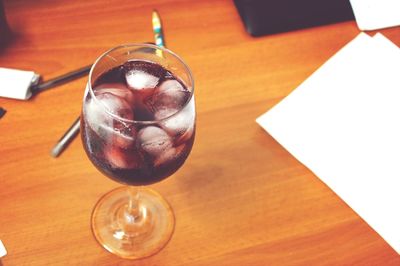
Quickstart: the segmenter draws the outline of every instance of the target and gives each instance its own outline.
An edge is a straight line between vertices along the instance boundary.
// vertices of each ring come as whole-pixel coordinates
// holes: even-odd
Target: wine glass
[[[92,66],[84,96],[81,120],[81,135],[84,148],[90,160],[98,170],[113,180],[126,185],[113,190],[104,195],[97,203],[92,213],[91,224],[93,233],[98,242],[107,250],[123,258],[136,259],[150,256],[163,248],[172,236],[175,221],[173,211],[165,199],[157,192],[144,186],[160,181],[170,176],[182,166],[191,151],[195,134],[195,107],[193,79],[190,69],[179,56],[167,49],[150,44],[128,44],[113,48],[101,55]]]

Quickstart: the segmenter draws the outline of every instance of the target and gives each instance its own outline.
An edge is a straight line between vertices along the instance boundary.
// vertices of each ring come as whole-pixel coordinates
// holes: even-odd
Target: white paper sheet
[[[390,27],[400,25],[400,0],[350,0],[357,24],[360,30],[372,30]]]
[[[1,240],[0,241],[0,258],[6,255],[7,253],[6,249]]]
[[[322,66],[288,96],[266,113],[258,118],[257,122],[294,156],[312,171],[352,208],[400,254],[400,117],[400,49],[379,33],[372,38],[362,32]]]

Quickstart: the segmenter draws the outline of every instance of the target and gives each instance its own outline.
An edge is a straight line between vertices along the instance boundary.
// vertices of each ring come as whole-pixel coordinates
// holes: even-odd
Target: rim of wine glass
[[[180,56],[170,50],[166,48],[151,44],[145,43],[130,43],[126,44],[119,45],[108,50],[98,57],[92,66],[89,73],[88,84],[88,88],[91,95],[92,99],[94,99],[97,104],[100,105],[105,112],[112,117],[118,120],[129,123],[140,124],[152,124],[164,121],[169,119],[179,114],[191,101],[194,96],[194,81],[192,73],[190,69]],[[169,53],[181,62],[185,70],[187,71],[191,85],[190,96],[183,106],[178,110],[170,115],[157,120],[132,120],[124,118],[110,112],[97,98],[93,91],[92,86],[92,73],[94,69],[97,65],[100,60],[107,56],[111,52],[123,48],[128,48],[131,47],[150,48],[157,49]]]

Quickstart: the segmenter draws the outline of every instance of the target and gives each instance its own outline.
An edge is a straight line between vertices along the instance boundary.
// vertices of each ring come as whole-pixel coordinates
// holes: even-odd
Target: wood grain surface
[[[103,250],[93,238],[89,224],[91,212],[97,200],[105,193],[120,185],[99,174],[86,156],[78,137],[57,160],[50,156],[50,150],[79,114],[86,77],[42,93],[28,101],[0,98],[0,106],[8,111],[0,121],[0,238],[6,246],[9,254],[0,261],[3,266],[38,265],[319,265],[400,265],[400,257],[388,244],[331,190],[255,123],[255,119],[285,97],[330,57],[360,32],[354,21],[256,38],[250,37],[245,31],[232,1],[195,1],[165,0],[131,1],[3,0],[9,24],[14,34],[8,44],[0,49],[0,67],[35,70],[46,80],[91,63],[106,50],[121,43],[153,41],[151,13],[155,7],[162,17],[167,46],[187,62],[194,74],[198,117],[195,145],[185,165],[170,178],[151,186],[165,196],[173,207],[176,217],[175,233],[166,248],[152,257],[136,261],[123,260]],[[380,31],[400,46],[400,27]]]

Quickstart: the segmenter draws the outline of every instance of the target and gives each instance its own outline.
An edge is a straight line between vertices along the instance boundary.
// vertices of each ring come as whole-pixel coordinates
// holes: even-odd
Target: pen
[[[56,144],[51,151],[51,156],[54,157],[58,157],[68,145],[77,135],[79,133],[80,125],[80,117],[78,117],[72,125],[67,131],[60,139]]]
[[[156,45],[161,47],[165,47],[164,35],[163,34],[161,22],[160,17],[157,11],[155,10],[153,10],[152,15],[152,19],[153,31]]]
[[[72,71],[60,76],[43,83],[37,85],[32,88],[31,89],[34,94],[48,89],[57,85],[60,85],[72,80],[76,79],[85,75],[90,72],[91,66],[89,65],[73,71]],[[61,138],[56,144],[51,151],[52,157],[58,157],[62,152],[68,145],[76,136],[79,132],[80,122],[80,118],[78,117],[73,124]]]
[[[155,40],[155,44],[160,47],[165,47],[164,35],[163,34],[162,26],[159,14],[158,14],[157,10],[153,10],[152,15],[152,23],[154,36]],[[157,50],[156,53],[159,57],[163,57],[163,54],[161,50]]]
[[[61,76],[55,78],[43,83],[36,85],[31,88],[32,93],[37,93],[46,90],[55,86],[60,85],[72,80],[76,79],[85,75],[90,72],[91,66],[92,65],[88,65],[79,69],[69,72]]]

